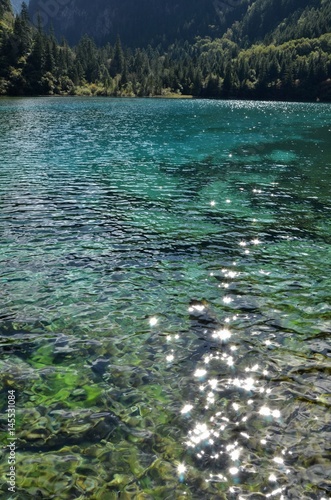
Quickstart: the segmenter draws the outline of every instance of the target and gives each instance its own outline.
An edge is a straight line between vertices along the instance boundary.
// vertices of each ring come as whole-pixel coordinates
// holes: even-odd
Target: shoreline
[[[52,99],[61,98],[84,98],[91,99],[89,98],[122,99],[158,99],[181,100],[192,100],[227,101],[256,102],[299,103],[322,104],[331,104],[331,100],[323,100],[319,99],[311,100],[300,100],[274,99],[246,97],[246,98],[233,96],[229,98],[204,97],[189,95],[163,95],[141,96],[134,96],[136,95],[128,96],[102,95],[86,95],[72,94],[36,95],[12,95],[4,94],[0,96],[0,101],[3,99],[33,99],[48,98]]]

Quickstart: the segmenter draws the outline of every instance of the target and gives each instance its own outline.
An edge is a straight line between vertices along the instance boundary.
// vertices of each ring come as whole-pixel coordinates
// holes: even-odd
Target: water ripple
[[[330,496],[330,300],[330,199],[329,195],[330,149],[329,107],[319,104],[61,98],[57,99],[1,99],[0,104],[0,229],[1,233],[0,348],[4,357],[0,364],[4,408],[6,388],[14,386],[19,394],[17,428],[17,465],[20,495],[25,498],[38,490],[43,498],[72,498],[92,491],[96,499],[119,494],[133,498],[169,498],[175,490],[178,498],[296,498],[321,500]],[[5,453],[0,460],[1,471],[6,473]]]

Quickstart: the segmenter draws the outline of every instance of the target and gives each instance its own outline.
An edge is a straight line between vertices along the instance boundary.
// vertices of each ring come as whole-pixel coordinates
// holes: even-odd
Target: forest
[[[140,47],[129,46],[123,43],[119,35],[113,43],[98,44],[90,35],[83,35],[76,45],[70,46],[63,37],[59,42],[51,26],[45,29],[40,19],[35,25],[30,22],[28,8],[23,2],[21,12],[14,17],[8,0],[0,0],[0,95],[20,96],[31,95],[93,95],[126,97],[161,96],[190,96],[202,98],[226,98],[311,101],[316,100],[331,101],[331,35],[330,30],[331,2],[322,2],[319,7],[308,7],[287,17],[285,23],[265,27],[273,18],[253,9],[239,21],[232,23],[222,36],[196,36],[193,41],[182,39],[174,40],[166,46],[162,43]]]

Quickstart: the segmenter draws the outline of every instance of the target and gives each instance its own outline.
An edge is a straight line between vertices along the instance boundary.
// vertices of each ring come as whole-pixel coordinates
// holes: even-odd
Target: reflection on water
[[[316,104],[94,99],[48,99],[0,100],[0,177],[1,260],[0,323],[1,425],[5,432],[7,389],[17,390],[17,493],[10,498],[104,498],[317,499],[330,499],[331,479],[330,294],[330,114],[328,106]],[[7,496],[7,435],[2,432],[1,493]]]

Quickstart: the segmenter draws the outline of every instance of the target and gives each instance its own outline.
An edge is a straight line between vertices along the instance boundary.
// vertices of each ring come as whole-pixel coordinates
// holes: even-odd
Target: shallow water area
[[[2,449],[0,494],[5,498],[180,499],[329,499],[331,494],[331,406],[330,221],[331,114],[329,105],[230,101],[85,98],[0,99],[0,352]],[[16,393],[16,493],[8,493],[8,433],[6,408],[10,389]]]

